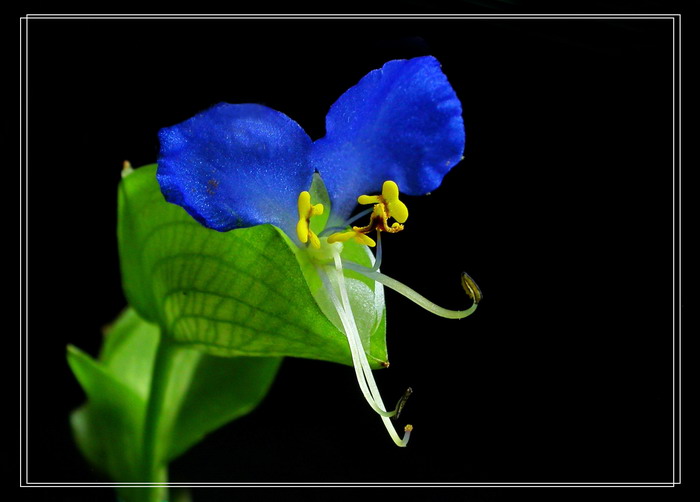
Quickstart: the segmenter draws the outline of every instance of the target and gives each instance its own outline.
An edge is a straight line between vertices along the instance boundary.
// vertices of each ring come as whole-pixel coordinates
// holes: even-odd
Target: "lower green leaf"
[[[75,347],[68,346],[68,362],[73,372],[85,391],[89,402],[72,414],[71,421],[77,444],[87,459],[96,467],[111,478],[121,481],[141,481],[142,444],[145,401],[131,388],[122,382],[105,367]]]
[[[208,355],[185,347],[173,346],[169,354],[171,360],[166,374],[154,375],[154,364],[159,342],[158,327],[144,321],[131,309],[127,309],[107,332],[99,360],[94,359],[77,348],[69,345],[67,355],[69,365],[87,395],[88,402],[72,414],[71,421],[76,441],[84,455],[92,464],[111,478],[118,481],[155,481],[146,467],[144,444],[152,378],[163,378],[165,391],[159,414],[153,421],[157,426],[155,465],[161,465],[159,482],[165,480],[165,465],[215,429],[253,410],[266,395],[277,373],[282,358],[231,357],[223,358]]]
[[[281,362],[282,358],[265,358],[243,357],[225,358],[207,355],[202,355],[197,364],[187,393],[181,403],[173,428],[167,460],[173,459],[198,442],[208,433],[231,421],[252,411],[266,395],[275,378]]]

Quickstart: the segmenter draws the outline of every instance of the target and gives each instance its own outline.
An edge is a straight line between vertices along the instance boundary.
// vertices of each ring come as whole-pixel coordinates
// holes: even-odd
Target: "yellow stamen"
[[[393,217],[398,223],[404,223],[408,217],[408,211],[407,207],[399,198],[399,189],[397,184],[393,180],[388,180],[383,183],[382,190],[382,194],[373,196],[367,195],[362,195],[358,197],[358,203],[365,205],[370,204],[381,204],[386,214],[386,218]]]
[[[382,195],[362,195],[357,198],[359,204],[374,204],[369,223],[363,227],[354,227],[349,231],[332,234],[328,239],[328,243],[339,242],[344,242],[352,238],[362,244],[374,247],[377,243],[366,235],[373,231],[395,233],[404,229],[402,224],[408,217],[408,210],[405,204],[399,200],[399,187],[394,181],[388,180],[383,183]],[[392,225],[388,225],[387,220],[392,217],[396,220]]]
[[[393,201],[399,199],[399,189],[397,184],[394,181],[388,180],[383,183],[382,190],[382,195],[387,202]]]
[[[297,235],[299,239],[302,243],[306,243],[308,241],[309,233],[309,222],[305,219],[300,219],[297,224],[296,231],[297,229]]]
[[[387,220],[390,219],[386,209],[386,205],[382,203],[379,203],[374,205],[372,213],[368,225],[361,227],[353,227],[353,230],[365,234],[367,234],[375,230],[382,232],[396,233],[404,229],[402,224],[396,222],[392,225],[388,227]]]
[[[309,232],[309,239],[311,244],[313,248],[318,249],[320,249],[321,246],[320,241],[318,237],[314,232],[310,231]]]
[[[399,191],[398,186],[394,181],[389,180],[384,182],[382,190],[382,197],[385,199],[388,212],[394,219],[400,223],[404,223],[408,217],[408,210],[405,204],[399,200]]]
[[[379,196],[362,195],[358,197],[358,203],[362,205],[366,205],[380,203],[381,201]]]
[[[298,201],[298,214],[299,218],[296,229],[299,240],[305,244],[310,241],[311,246],[320,250],[320,241],[318,237],[310,228],[309,222],[311,217],[323,214],[324,208],[322,204],[318,204],[312,205],[310,199],[311,199],[309,191],[303,191],[299,194]]]
[[[345,242],[352,238],[353,238],[359,243],[371,247],[375,247],[376,243],[373,239],[362,233],[358,227],[353,227],[353,229],[349,231],[344,232],[340,232],[332,234],[327,239],[328,243]]]

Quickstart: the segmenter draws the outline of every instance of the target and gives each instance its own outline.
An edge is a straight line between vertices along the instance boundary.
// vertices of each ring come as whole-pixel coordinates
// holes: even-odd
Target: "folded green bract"
[[[346,337],[318,306],[312,290],[321,290],[321,281],[284,233],[272,225],[262,225],[225,232],[213,232],[194,221],[181,207],[165,202],[155,179],[155,166],[151,165],[135,170],[123,179],[119,191],[119,243],[124,291],[130,303],[144,319],[159,325],[166,336],[210,354],[225,356],[288,356],[324,360],[351,365],[352,361]],[[366,350],[378,369],[387,358],[384,319],[384,301],[382,285],[350,271],[348,275],[354,285],[350,290],[351,302],[362,308],[354,309]],[[342,256],[360,265],[371,266],[370,251],[360,245],[346,245]]]

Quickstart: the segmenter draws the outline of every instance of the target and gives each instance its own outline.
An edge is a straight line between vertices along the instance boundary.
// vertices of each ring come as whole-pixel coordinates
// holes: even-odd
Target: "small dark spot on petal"
[[[219,184],[218,180],[214,179],[209,179],[207,182],[207,193],[211,195],[215,194],[219,186]]]

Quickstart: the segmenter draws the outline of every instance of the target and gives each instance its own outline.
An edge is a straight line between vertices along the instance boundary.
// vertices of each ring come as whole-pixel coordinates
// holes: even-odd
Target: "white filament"
[[[403,439],[398,435],[390,418],[396,414],[395,410],[390,412],[386,410],[365,354],[351,307],[344,278],[341,258],[339,254],[334,253],[334,260],[335,268],[327,267],[319,272],[325,287],[338,314],[349,343],[357,379],[363,395],[374,411],[379,414],[394,443],[402,447],[408,443],[412,427],[407,426]],[[336,293],[335,286],[340,294],[340,301]]]
[[[358,382],[364,397],[376,413],[390,417],[396,412],[386,412],[377,402],[373,396],[369,388],[364,375],[363,365],[361,363],[363,349],[359,348],[354,336],[350,335],[354,332],[358,332],[354,321],[354,317],[346,315],[345,310],[339,299],[331,282],[332,275],[327,275],[325,270],[318,270],[325,288],[328,292],[332,303],[337,312],[349,342],[351,353]],[[335,276],[335,269],[330,269],[331,273]],[[337,284],[338,280],[332,281]],[[337,289],[341,289],[340,284]]]
[[[415,303],[434,314],[445,318],[454,319],[461,319],[470,315],[476,310],[477,306],[476,301],[469,309],[463,310],[451,310],[441,307],[425,298],[414,290],[400,282],[377,271],[343,259],[342,264],[347,268],[357,272],[396,291]]]

